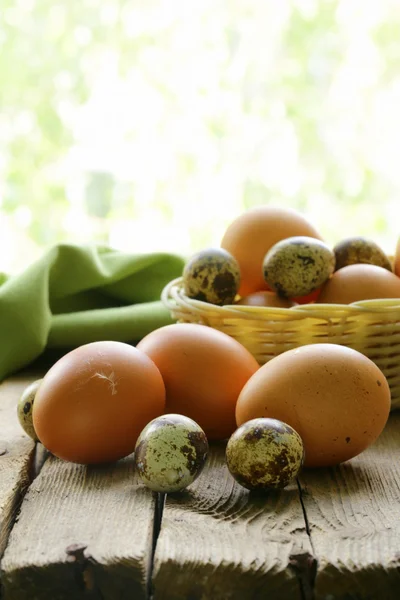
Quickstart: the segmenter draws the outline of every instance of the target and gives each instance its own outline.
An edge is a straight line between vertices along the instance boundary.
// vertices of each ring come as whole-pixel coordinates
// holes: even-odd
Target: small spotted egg
[[[280,489],[286,487],[291,480],[296,477],[304,461],[304,449],[301,437],[291,426],[276,419],[266,418],[257,418],[246,422],[234,432],[227,443],[226,458],[228,468],[233,477],[244,487],[251,490],[273,488]]]
[[[373,241],[363,237],[353,237],[340,241],[333,249],[335,255],[336,261],[335,271],[352,264],[370,264],[382,267],[392,272],[392,266],[388,257],[382,249]]]
[[[320,240],[303,236],[298,236],[284,239],[277,243],[269,250],[264,259],[263,266],[264,278],[269,287],[283,297],[290,298],[308,295],[328,280],[335,268],[335,255],[325,243]]]
[[[135,451],[135,463],[137,471],[143,483],[153,491],[167,493],[179,491],[187,487],[197,478],[204,466],[208,452],[208,443],[206,435],[199,425],[190,418],[177,414],[167,414],[154,419],[142,431],[137,441]]]
[[[209,248],[199,252],[189,259],[184,268],[183,273],[183,282],[185,294],[190,298],[218,305],[231,304],[237,294],[240,284],[240,270],[238,262],[229,252],[221,248]]]
[[[26,388],[19,399],[17,407],[17,413],[20,424],[26,433],[35,441],[39,441],[33,425],[32,412],[35,396],[43,379],[40,379],[33,382]]]

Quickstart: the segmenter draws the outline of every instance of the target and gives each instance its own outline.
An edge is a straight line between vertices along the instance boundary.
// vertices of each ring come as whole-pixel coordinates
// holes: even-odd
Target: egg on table
[[[392,266],[388,257],[382,249],[373,241],[360,236],[345,239],[336,244],[333,250],[336,260],[335,271],[352,264],[370,264],[382,267],[392,272]]]
[[[238,426],[254,418],[265,417],[281,420],[295,429],[303,441],[305,452],[305,466],[310,467],[334,465],[354,457],[375,441],[382,431],[387,421],[391,405],[391,397],[388,383],[384,375],[375,363],[358,351],[337,344],[317,343],[289,350],[273,358],[261,367],[249,380],[240,393],[236,408],[236,417]]]
[[[199,425],[189,418],[178,414],[165,414],[151,421],[140,434],[135,447],[135,465],[140,478],[145,485],[156,492],[171,493],[184,489],[196,479],[204,467],[208,452],[208,441],[206,435]]]
[[[251,208],[241,214],[229,224],[223,236],[220,246],[229,252],[238,260],[241,276],[241,281],[239,291],[240,296],[245,296],[253,292],[269,289],[263,277],[262,266],[264,257],[270,248],[279,241],[286,238],[296,236],[306,236],[321,239],[320,235],[311,223],[300,213],[292,209],[275,206],[267,206],[263,205]]]
[[[147,355],[128,344],[112,341],[102,341],[86,344],[66,354],[51,367],[44,377],[36,394],[33,410],[33,424],[40,441],[54,455],[62,459],[83,464],[109,463],[124,457],[133,452],[137,438],[147,423],[165,411],[165,387],[159,370]]]
[[[17,413],[19,421],[25,433],[35,441],[39,441],[39,439],[34,428],[32,415],[34,402],[36,394],[41,384],[42,379],[38,379],[27,386],[18,400],[17,409]]]
[[[209,248],[200,251],[189,259],[184,268],[183,273],[183,284],[185,294],[190,298],[218,305],[231,304],[233,301],[238,291],[240,283],[240,270],[237,260],[228,252],[221,248]]]
[[[308,295],[322,285],[334,271],[335,259],[333,252],[323,241],[304,236],[297,236],[282,240],[273,246],[266,255],[263,262],[263,270],[264,278],[269,287],[283,297],[290,298]]]
[[[276,419],[268,418],[255,418],[244,423],[234,432],[227,443],[226,452],[226,459],[228,468],[233,477],[244,487],[251,490],[274,488],[279,489],[286,487],[298,474],[304,461],[304,447],[301,437],[291,426]]]
[[[221,440],[229,437],[236,427],[235,420],[235,407],[238,396],[245,383],[258,370],[259,365],[253,355],[239,342],[225,333],[204,325],[189,323],[177,323],[159,328],[150,333],[138,343],[137,348],[148,355],[157,366],[162,376],[166,391],[166,412],[184,415],[196,421],[205,432],[209,440]]]

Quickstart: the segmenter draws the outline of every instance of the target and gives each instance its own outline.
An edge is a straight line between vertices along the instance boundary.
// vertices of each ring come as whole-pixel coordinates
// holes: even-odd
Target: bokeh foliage
[[[296,207],[312,219],[330,243],[351,234],[368,234],[391,251],[399,232],[395,219],[400,207],[400,115],[400,5],[397,0],[281,0],[208,0],[198,3],[181,0],[68,0],[2,0],[0,14],[0,233],[2,248],[1,269],[19,269],[55,241],[99,241],[133,251],[170,250],[188,253],[203,246],[217,243],[228,223],[245,208],[267,202]]]

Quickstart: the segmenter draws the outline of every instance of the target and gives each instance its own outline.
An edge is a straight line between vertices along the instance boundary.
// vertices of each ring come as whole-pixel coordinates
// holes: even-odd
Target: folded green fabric
[[[61,244],[52,248],[20,274],[9,277],[0,273],[0,380],[33,361],[47,348],[72,348],[88,342],[107,339],[135,343],[152,330],[172,322],[170,315],[160,300],[161,291],[170,280],[182,274],[184,262],[182,257],[167,253],[158,253],[138,255],[125,253],[106,247]]]

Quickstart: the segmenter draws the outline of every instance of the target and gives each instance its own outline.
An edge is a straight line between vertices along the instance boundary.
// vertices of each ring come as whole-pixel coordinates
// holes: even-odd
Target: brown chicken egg
[[[315,303],[321,291],[321,288],[318,288],[309,294],[302,296],[297,297],[293,297],[291,300],[295,303],[299,304],[300,305],[312,303]]]
[[[327,344],[311,344],[287,351],[275,357],[261,367],[249,380],[240,393],[236,408],[236,418],[238,427],[251,419],[266,417],[280,420],[294,428],[303,440],[305,452],[305,466],[312,467],[334,465],[356,456],[376,440],[387,422],[391,405],[391,397],[388,383],[384,375],[375,363],[359,352],[341,345]]]
[[[165,388],[160,372],[147,355],[128,344],[114,341],[100,341],[83,345],[66,354],[51,367],[44,377],[36,394],[33,409],[33,425],[39,439],[50,452],[61,459],[83,464],[105,463],[115,461],[133,452],[137,438],[147,423],[164,412],[165,404]]]
[[[221,247],[231,253],[238,261],[241,274],[241,282],[239,290],[240,296],[245,296],[253,292],[269,289],[263,277],[262,264],[265,256],[269,249],[280,240],[294,236],[305,236],[322,239],[316,229],[298,212],[291,209],[274,206],[259,206],[250,209],[238,216],[228,227],[221,242]]]
[[[316,301],[317,303],[344,304],[348,304],[359,301],[372,299],[395,298],[400,298],[400,278],[393,273],[382,267],[368,264],[354,264],[342,268],[334,273],[330,279],[324,285],[319,296]]]
[[[155,330],[140,341],[137,348],[148,355],[158,367],[164,380],[166,391],[166,410],[171,413],[183,414],[197,422],[210,440],[219,440],[229,437],[235,429],[235,408],[237,399],[242,388],[247,381],[259,368],[257,361],[249,351],[235,339],[220,331],[204,325],[188,323],[180,323],[165,326]]]
[[[335,245],[333,250],[335,255],[336,261],[335,271],[352,264],[370,264],[382,267],[392,272],[392,266],[388,257],[382,249],[372,240],[360,236],[345,239]]]
[[[294,306],[294,302],[288,299],[280,297],[275,293],[271,291],[258,291],[243,297],[235,303],[239,305],[254,306],[273,307],[284,308],[289,308]]]

